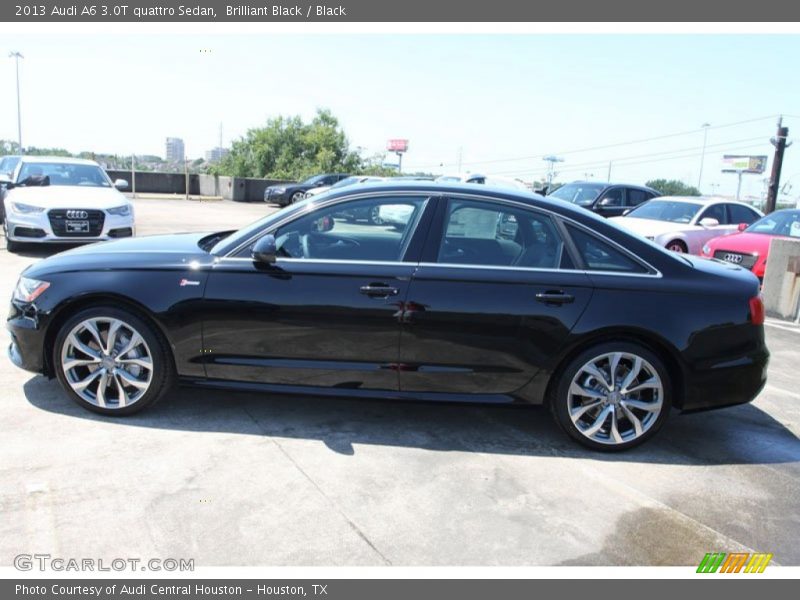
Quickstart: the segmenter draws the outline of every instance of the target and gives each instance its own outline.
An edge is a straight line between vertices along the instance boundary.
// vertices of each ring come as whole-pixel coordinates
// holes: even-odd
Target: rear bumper
[[[682,407],[683,411],[690,412],[720,408],[751,402],[755,399],[766,384],[769,352],[764,348],[747,355],[694,369],[688,373]]]

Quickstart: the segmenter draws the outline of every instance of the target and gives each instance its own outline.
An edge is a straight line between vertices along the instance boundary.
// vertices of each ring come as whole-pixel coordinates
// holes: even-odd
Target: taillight
[[[763,325],[765,320],[765,310],[763,301],[761,295],[758,295],[753,297],[749,300],[750,318],[751,323],[755,325]]]

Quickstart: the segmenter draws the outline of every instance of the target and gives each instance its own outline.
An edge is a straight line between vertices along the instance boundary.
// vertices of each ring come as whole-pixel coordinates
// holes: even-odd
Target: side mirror
[[[253,260],[260,263],[269,264],[275,263],[277,254],[276,241],[274,235],[268,234],[256,241],[251,254]]]
[[[719,225],[719,221],[716,219],[707,217],[700,220],[698,224],[704,228],[708,228],[715,227]]]
[[[739,232],[741,232],[745,230],[748,226],[748,224],[746,223],[739,223],[738,227],[737,228]]]
[[[631,211],[632,210],[631,208],[627,208],[622,212],[622,216],[624,216],[628,215]]]
[[[113,184],[116,189],[119,190],[124,190],[128,188],[129,184],[127,180],[121,179],[116,179]]]

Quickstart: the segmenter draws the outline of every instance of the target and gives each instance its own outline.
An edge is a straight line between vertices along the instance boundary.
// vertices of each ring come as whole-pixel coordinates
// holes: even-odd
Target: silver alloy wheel
[[[298,191],[293,194],[291,198],[291,203],[293,204],[298,202],[304,199],[305,192]]]
[[[573,378],[568,391],[568,410],[570,418],[579,432],[592,441],[603,444],[614,445],[625,443],[639,438],[653,426],[661,413],[664,399],[664,387],[658,372],[646,359],[628,352],[614,352],[600,355],[585,363],[577,372]]]
[[[80,398],[91,404],[102,408],[117,409],[132,405],[143,397],[149,388],[153,377],[153,367],[152,354],[142,335],[130,325],[119,319],[110,317],[93,317],[78,324],[70,331],[63,344],[61,352],[62,370],[69,385]]]

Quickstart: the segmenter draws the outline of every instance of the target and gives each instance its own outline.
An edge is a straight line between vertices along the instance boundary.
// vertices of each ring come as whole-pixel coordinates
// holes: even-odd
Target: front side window
[[[730,216],[730,223],[735,224],[745,223],[750,224],[758,220],[760,216],[753,210],[745,206],[734,204],[729,204],[728,208]]]
[[[379,261],[401,261],[416,224],[422,213],[427,199],[423,197],[382,197],[347,201],[312,211],[282,226],[274,232],[278,257],[301,259]],[[244,254],[249,256],[249,248]]]
[[[621,251],[604,241],[580,228],[570,225],[566,225],[576,247],[586,266],[590,270],[635,273],[643,273],[647,271],[644,267]]]
[[[599,201],[599,205],[603,207],[622,207],[624,200],[624,192],[623,188],[613,188],[604,194],[603,198]]]
[[[727,224],[728,222],[724,204],[717,204],[709,207],[702,213],[698,219],[698,224],[703,219],[709,218],[716,219],[720,225]]]
[[[550,217],[541,213],[508,207],[499,203],[464,200],[450,200],[442,238],[437,257],[438,263],[529,268],[572,268],[569,256],[565,251],[563,241]]]

